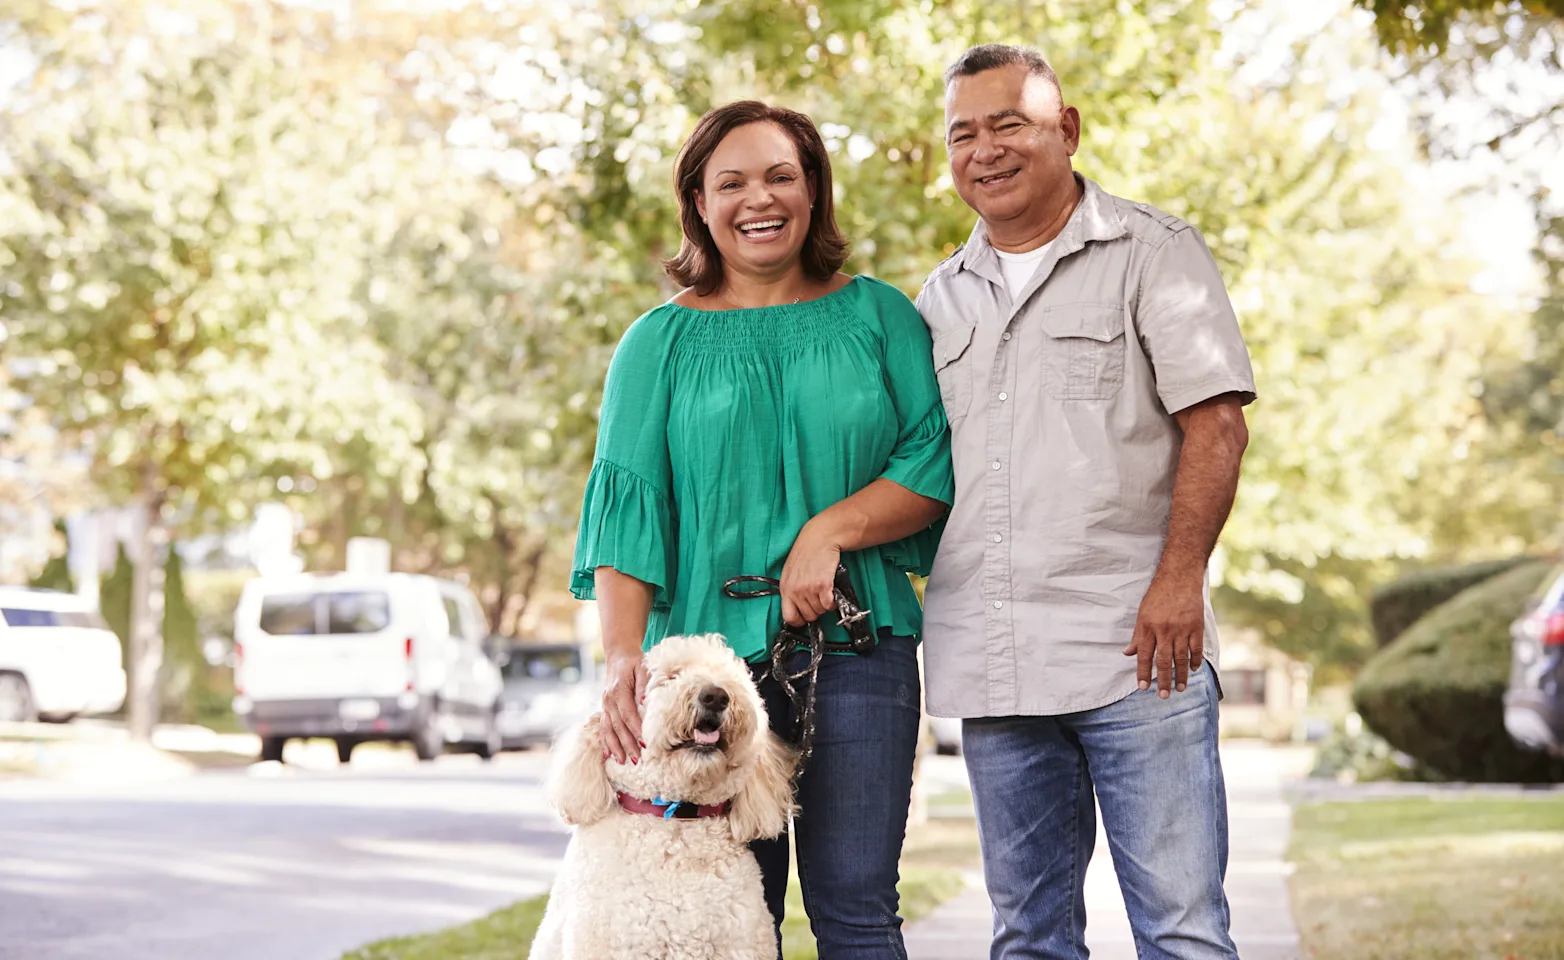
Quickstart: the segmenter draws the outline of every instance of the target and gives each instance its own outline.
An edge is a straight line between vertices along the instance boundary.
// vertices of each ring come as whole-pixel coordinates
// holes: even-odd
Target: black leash
[[[849,635],[849,643],[826,642],[823,626],[819,620],[800,627],[784,624],[774,640],[770,652],[770,672],[777,680],[793,705],[798,727],[799,764],[801,768],[812,752],[814,735],[818,670],[826,652],[848,652],[863,656],[873,654],[875,639],[867,620],[870,610],[863,609],[844,566],[839,564],[834,578],[833,595],[839,622]],[[780,580],[762,576],[747,575],[730,578],[722,587],[724,595],[734,599],[753,599],[780,595]],[[786,666],[787,659],[797,651],[808,651],[806,664],[798,671],[789,671]],[[738,589],[742,584],[762,584],[758,589]],[[806,684],[795,686],[796,682],[806,679]]]

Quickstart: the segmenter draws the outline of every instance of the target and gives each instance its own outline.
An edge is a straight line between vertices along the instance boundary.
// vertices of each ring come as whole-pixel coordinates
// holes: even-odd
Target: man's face
[[[1023,65],[1010,65],[954,79],[946,90],[946,141],[956,188],[960,197],[988,223],[1003,222],[1036,210],[1050,198],[1075,189],[1070,160],[1079,145],[1080,121],[1076,108],[1063,106],[1055,88],[1043,78],[1030,73]]]

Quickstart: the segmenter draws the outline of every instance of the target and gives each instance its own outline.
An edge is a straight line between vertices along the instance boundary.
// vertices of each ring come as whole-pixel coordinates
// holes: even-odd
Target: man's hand
[[[1164,699],[1170,697],[1170,686],[1183,693],[1186,689],[1189,673],[1198,670],[1203,662],[1204,616],[1204,572],[1198,569],[1192,576],[1187,573],[1171,576],[1160,573],[1155,577],[1140,606],[1132,640],[1122,653],[1138,658],[1137,673],[1140,691],[1150,689],[1154,662],[1159,696]]]

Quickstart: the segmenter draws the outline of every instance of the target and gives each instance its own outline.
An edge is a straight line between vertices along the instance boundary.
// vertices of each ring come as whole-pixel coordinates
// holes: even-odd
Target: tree
[[[1518,18],[1541,22],[1564,20],[1564,0],[1507,0],[1503,3],[1492,0],[1356,0],[1357,5],[1372,12],[1379,39],[1383,45],[1396,52],[1423,50],[1438,52],[1449,49],[1452,33],[1459,32],[1459,28],[1500,24],[1512,25]]]
[[[176,701],[182,701],[199,678],[198,674],[205,666],[195,615],[186,593],[182,559],[177,549],[171,546],[164,563],[163,590],[162,644],[166,661],[160,683],[163,693]]]
[[[117,542],[116,547],[116,557],[114,566],[109,576],[102,581],[100,588],[100,611],[106,623],[119,639],[122,647],[122,661],[128,670],[130,666],[133,570],[132,562],[123,542]]]
[[[268,31],[246,31],[241,19],[202,7],[181,12],[199,26],[194,35],[165,20],[161,28],[135,10],[99,10],[108,23],[81,17],[61,32],[41,32],[20,38],[37,63],[27,88],[8,105],[0,148],[8,161],[0,185],[0,264],[10,281],[0,292],[0,312],[27,367],[17,386],[92,454],[95,479],[114,501],[135,503],[144,522],[133,544],[130,722],[133,735],[147,737],[158,712],[160,555],[177,523],[209,514],[232,518],[260,492],[255,464],[320,457],[322,438],[359,430],[399,435],[403,410],[377,386],[380,357],[355,330],[363,318],[353,297],[362,247],[379,225],[364,200],[396,185],[373,118],[295,72],[302,44],[270,44]]]

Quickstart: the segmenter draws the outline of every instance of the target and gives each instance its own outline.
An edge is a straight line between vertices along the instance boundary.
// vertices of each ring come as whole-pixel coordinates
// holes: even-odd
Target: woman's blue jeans
[[[813,754],[798,783],[799,812],[793,823],[803,901],[823,960],[905,960],[897,889],[899,860],[905,835],[920,717],[920,680],[914,639],[883,636],[871,656],[826,655],[819,669]],[[788,836],[751,845],[762,871],[766,902],[780,928],[789,874]],[[774,732],[791,740],[794,719],[792,704],[775,680],[767,676],[759,684]]]

